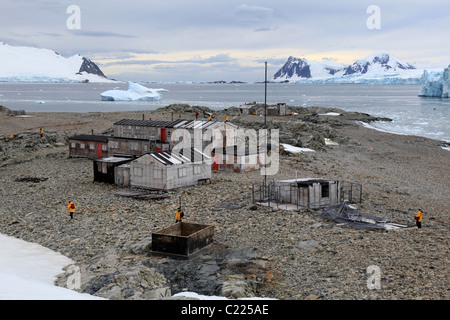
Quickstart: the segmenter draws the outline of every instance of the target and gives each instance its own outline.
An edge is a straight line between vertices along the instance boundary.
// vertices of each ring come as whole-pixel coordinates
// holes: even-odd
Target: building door
[[[214,157],[213,168],[213,170],[218,171],[219,167],[218,162],[218,157],[217,153]]]
[[[166,140],[166,130],[165,128],[161,128],[161,139],[159,139],[163,142],[167,141]]]
[[[297,186],[297,199],[293,199],[295,200],[291,202],[294,203],[296,203],[298,206],[303,207],[308,207],[310,203],[309,194],[309,185],[307,184],[303,184],[299,183]]]
[[[102,146],[103,144],[101,143],[97,143],[97,156],[98,158],[102,158]]]
[[[123,186],[127,186],[125,187],[129,186],[129,176],[130,172],[127,170],[123,170]]]

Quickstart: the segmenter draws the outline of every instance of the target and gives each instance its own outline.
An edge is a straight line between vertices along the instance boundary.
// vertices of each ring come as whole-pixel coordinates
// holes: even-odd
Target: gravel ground
[[[92,264],[92,259],[101,255],[109,248],[121,249],[128,243],[136,243],[150,236],[152,232],[172,224],[181,194],[187,221],[211,224],[215,226],[215,243],[231,249],[249,248],[257,253],[265,267],[247,276],[263,279],[258,294],[266,297],[297,300],[308,299],[340,300],[345,299],[449,299],[449,210],[450,152],[441,148],[442,142],[418,137],[389,134],[367,129],[350,119],[336,120],[335,116],[325,120],[335,131],[335,140],[341,143],[312,153],[282,155],[276,180],[297,177],[319,177],[332,178],[363,184],[363,203],[358,205],[360,212],[386,218],[412,226],[418,207],[424,208],[423,228],[398,231],[360,230],[338,225],[334,222],[321,219],[316,212],[305,210],[285,211],[262,207],[252,210],[251,187],[253,183],[262,183],[260,172],[240,173],[213,172],[211,184],[171,192],[169,198],[156,201],[145,201],[115,195],[116,186],[93,182],[92,161],[85,159],[68,159],[68,145],[56,141],[42,141],[18,151],[0,161],[0,233],[37,243],[64,254],[79,264]],[[53,114],[35,114],[28,118],[16,118],[0,116],[0,145],[4,151],[10,142],[7,137],[10,133],[16,136],[25,131],[36,133],[43,126],[47,135],[102,132],[110,128],[113,122],[125,118],[142,118],[142,112],[125,113]],[[380,289],[368,289],[368,266],[377,266],[381,272]],[[66,205],[72,199],[77,205],[77,213],[74,220],[70,222]],[[133,256],[132,260],[159,263],[158,259],[143,254]],[[227,200],[240,205],[228,210],[212,210]],[[167,118],[167,114],[146,112],[145,118]],[[37,182],[21,182],[17,180],[24,177],[44,178]],[[221,121],[225,114],[218,114],[217,119]]]

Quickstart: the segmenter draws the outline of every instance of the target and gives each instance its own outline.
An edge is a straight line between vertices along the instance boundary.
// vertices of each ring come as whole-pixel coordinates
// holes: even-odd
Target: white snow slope
[[[88,80],[90,82],[114,82],[114,81],[95,74],[84,72],[78,74],[84,58],[80,55],[76,55],[66,58],[51,50],[21,46],[12,46],[0,41],[0,81],[5,82],[80,82]]]
[[[72,260],[58,253],[44,247],[15,238],[0,234],[0,300],[82,300],[101,299],[101,298],[86,294],[81,293],[54,285],[57,275],[63,272],[63,267],[73,264]]]

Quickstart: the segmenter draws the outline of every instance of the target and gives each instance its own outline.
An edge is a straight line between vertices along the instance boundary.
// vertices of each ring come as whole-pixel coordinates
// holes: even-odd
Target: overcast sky
[[[121,80],[144,81],[210,81],[219,80],[264,81],[264,61],[268,62],[269,76],[273,75],[284,63],[291,56],[319,61],[325,59],[348,64],[377,52],[388,52],[405,61],[420,67],[444,66],[450,64],[450,0],[411,0],[407,1],[351,0],[276,0],[243,1],[231,0],[79,0],[0,0],[0,40],[12,45],[24,45],[51,49],[65,56],[69,56],[78,53],[96,62],[108,77]],[[77,5],[80,10],[78,15],[73,11],[67,12],[69,5]],[[367,9],[372,5],[376,5],[380,12]]]

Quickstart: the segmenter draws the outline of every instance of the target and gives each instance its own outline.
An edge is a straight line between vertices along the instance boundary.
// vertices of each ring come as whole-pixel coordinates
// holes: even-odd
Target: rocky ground
[[[441,142],[418,137],[387,134],[362,127],[354,120],[371,121],[378,120],[367,115],[320,108],[298,108],[295,115],[287,117],[269,117],[268,127],[281,129],[282,142],[313,148],[315,152],[296,154],[282,153],[279,174],[268,179],[281,179],[299,177],[324,177],[359,183],[363,185],[363,201],[358,206],[360,211],[410,225],[414,224],[413,218],[419,206],[425,210],[423,228],[400,231],[361,230],[340,225],[319,217],[320,212],[305,210],[285,210],[256,206],[252,202],[252,184],[263,182],[260,172],[240,173],[214,172],[211,184],[170,192],[168,198],[153,201],[136,199],[115,194],[120,189],[112,185],[93,183],[92,162],[86,159],[68,159],[67,137],[77,133],[107,133],[114,122],[123,118],[168,119],[181,113],[183,118],[194,119],[196,109],[185,106],[171,106],[157,111],[118,113],[91,113],[83,114],[55,113],[31,114],[27,117],[10,117],[0,114],[0,233],[37,243],[70,257],[81,271],[81,291],[111,299],[160,299],[187,290],[203,294],[232,297],[259,296],[281,299],[324,299],[331,300],[354,299],[449,299],[449,201],[447,194],[450,178],[450,155]],[[151,255],[151,233],[172,223],[181,197],[187,221],[215,225],[214,244],[187,261]],[[263,118],[239,115],[237,109],[217,112],[216,119],[222,121],[227,114],[232,122],[245,127],[260,128]],[[368,289],[369,266],[377,266],[381,272],[380,289]],[[78,207],[75,218],[70,221],[66,205],[72,199]],[[59,278],[58,285],[66,286],[71,276],[67,273]],[[324,138],[332,139],[340,145],[325,145]],[[328,111],[340,112],[343,116],[325,116]],[[39,138],[39,127],[44,127],[44,136]]]

